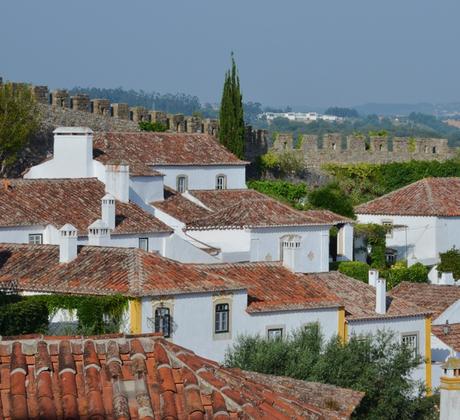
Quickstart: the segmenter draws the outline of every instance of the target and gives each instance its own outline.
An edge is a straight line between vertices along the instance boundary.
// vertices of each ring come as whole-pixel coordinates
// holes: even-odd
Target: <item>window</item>
[[[226,189],[226,176],[224,175],[217,175],[216,178],[216,189],[219,190]]]
[[[415,357],[416,356],[418,355],[418,334],[416,333],[411,333],[409,334],[403,334],[402,337],[402,344],[406,346],[410,349],[411,349]]]
[[[177,175],[177,191],[180,193],[184,193],[188,188],[187,176],[183,175],[179,175],[178,177]]]
[[[215,334],[225,333],[229,332],[229,304],[225,303],[215,304]]]
[[[42,244],[43,242],[43,235],[41,234],[29,234],[29,244]]]
[[[282,339],[283,335],[283,328],[271,328],[267,329],[267,336],[269,340],[273,340]]]
[[[437,153],[436,146],[433,146],[432,149],[432,153],[435,154]]]
[[[160,306],[155,309],[155,332],[163,334],[165,338],[169,338],[171,335],[171,321],[170,310],[169,308]]]
[[[139,248],[145,251],[148,251],[148,238],[139,238]]]
[[[382,225],[387,228],[386,238],[392,238],[393,236],[393,222],[390,220],[384,220],[383,222],[382,220]]]

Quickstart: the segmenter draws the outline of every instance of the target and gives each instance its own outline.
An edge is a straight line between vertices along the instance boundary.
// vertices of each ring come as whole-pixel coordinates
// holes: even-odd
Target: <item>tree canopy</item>
[[[244,136],[245,132],[242,96],[240,89],[240,84],[239,77],[234,57],[232,52],[231,58],[232,62],[231,69],[226,72],[220,108],[220,112],[219,116],[220,120],[219,139],[224,146],[240,158],[244,158]]]

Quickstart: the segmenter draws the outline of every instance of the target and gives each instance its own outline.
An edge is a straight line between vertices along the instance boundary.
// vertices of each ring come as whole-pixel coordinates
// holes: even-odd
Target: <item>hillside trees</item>
[[[219,140],[225,147],[240,158],[244,158],[244,135],[245,131],[244,122],[244,115],[241,91],[239,77],[234,57],[232,52],[231,58],[232,62],[231,69],[226,72],[220,109],[220,121]]]
[[[16,162],[19,154],[28,142],[32,134],[38,129],[39,123],[39,112],[35,101],[28,86],[20,85],[5,84],[0,86],[0,176],[4,176],[9,168]]]

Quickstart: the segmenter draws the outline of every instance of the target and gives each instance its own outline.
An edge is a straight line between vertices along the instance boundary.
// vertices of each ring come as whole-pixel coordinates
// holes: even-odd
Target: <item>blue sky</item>
[[[245,99],[273,105],[355,105],[367,102],[441,102],[460,101],[460,22],[460,0],[278,0],[175,0],[169,1],[147,0],[83,0],[75,1],[51,0],[2,0],[0,7],[0,75],[9,80],[22,80],[54,87],[90,86],[103,87],[121,87],[165,92],[182,92],[196,95],[203,101],[219,101],[224,73],[229,64],[230,51],[234,51],[239,67]]]

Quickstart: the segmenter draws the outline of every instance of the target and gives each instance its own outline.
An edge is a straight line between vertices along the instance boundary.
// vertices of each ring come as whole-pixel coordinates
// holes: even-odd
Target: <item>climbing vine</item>
[[[383,269],[386,267],[385,251],[386,249],[386,238],[387,228],[384,226],[376,224],[357,224],[355,227],[355,234],[363,239],[365,249],[370,248],[369,259],[370,266],[374,268]]]

